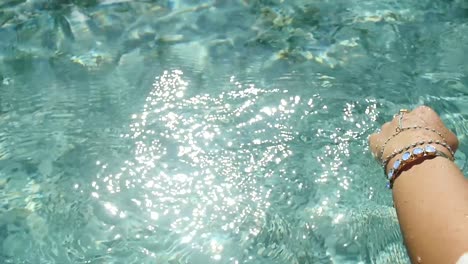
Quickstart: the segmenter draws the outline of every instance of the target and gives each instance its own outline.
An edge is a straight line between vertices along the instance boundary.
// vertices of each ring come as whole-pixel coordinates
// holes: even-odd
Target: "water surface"
[[[370,1],[366,0],[290,1],[233,0],[229,1],[126,1],[122,0],[84,1],[8,0],[0,4],[0,258],[2,263],[402,263],[408,262],[391,199],[380,168],[368,152],[367,137],[400,109],[425,104],[435,108],[460,137],[459,165],[464,166],[466,147],[465,141],[468,98],[465,48],[468,44],[467,1]]]

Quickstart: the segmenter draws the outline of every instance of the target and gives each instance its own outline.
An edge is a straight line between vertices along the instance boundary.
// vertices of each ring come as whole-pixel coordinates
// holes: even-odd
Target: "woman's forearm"
[[[425,106],[420,106],[411,111],[406,109],[401,109],[390,122],[385,123],[377,133],[372,134],[369,138],[370,147],[374,155],[384,166],[391,187],[393,182],[393,197],[400,225],[409,254],[413,263],[444,264],[456,263],[462,255],[468,252],[468,183],[459,169],[451,160],[458,147],[459,141],[455,134],[447,128],[441,119],[433,109]],[[421,150],[414,152],[416,146],[424,146],[430,150],[421,156]],[[437,158],[429,154],[432,148],[437,148]],[[412,151],[413,155],[403,151]]]
[[[394,203],[407,248],[413,263],[455,263],[468,249],[468,182],[455,164],[451,161],[440,156],[423,162],[402,173],[395,182],[393,188]]]

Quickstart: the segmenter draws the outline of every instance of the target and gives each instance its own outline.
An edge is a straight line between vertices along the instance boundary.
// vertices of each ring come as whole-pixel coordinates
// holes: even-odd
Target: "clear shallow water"
[[[302,1],[109,1],[20,1],[3,1],[0,8],[0,260],[5,263],[408,263],[391,200],[379,168],[367,151],[367,137],[400,108],[428,104],[436,109],[461,138],[460,165],[465,165],[467,84],[464,48],[468,43],[466,2],[462,1],[327,1],[306,3]]]

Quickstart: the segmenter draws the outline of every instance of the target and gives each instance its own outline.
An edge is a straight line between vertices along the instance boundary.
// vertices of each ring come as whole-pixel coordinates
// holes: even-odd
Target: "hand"
[[[371,150],[374,156],[383,160],[394,151],[420,141],[435,140],[443,141],[443,138],[436,133],[423,129],[410,129],[401,132],[387,143],[382,157],[379,157],[381,153],[382,147],[386,140],[396,133],[396,130],[399,126],[400,115],[396,115],[391,122],[385,123],[382,127],[380,133],[372,134],[369,138],[369,142]],[[403,128],[413,126],[419,126],[431,128],[439,132],[445,138],[447,143],[455,153],[459,143],[455,134],[448,129],[434,110],[426,106],[420,106],[412,111],[404,114],[403,115],[401,123]],[[450,152],[441,146],[437,145],[433,145],[440,151],[443,151],[446,155],[451,156]]]

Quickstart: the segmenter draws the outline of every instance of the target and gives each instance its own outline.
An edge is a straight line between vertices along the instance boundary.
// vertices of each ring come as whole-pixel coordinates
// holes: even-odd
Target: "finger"
[[[412,112],[416,114],[432,113],[436,114],[436,112],[431,108],[425,105],[421,105],[421,106],[416,107]]]
[[[443,121],[436,111],[428,106],[423,105],[416,108],[413,113],[418,119],[424,123],[423,125],[437,130],[442,135],[452,148],[454,152],[458,149],[459,143],[457,136],[451,130],[447,128]]]
[[[418,121],[422,122],[422,125],[438,130],[448,141],[450,137],[451,139],[452,134],[438,114],[432,108],[423,105],[418,107],[413,111],[415,116],[417,117]]]

